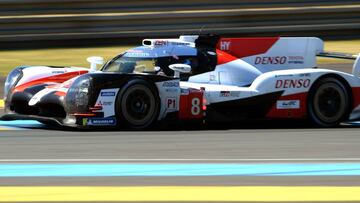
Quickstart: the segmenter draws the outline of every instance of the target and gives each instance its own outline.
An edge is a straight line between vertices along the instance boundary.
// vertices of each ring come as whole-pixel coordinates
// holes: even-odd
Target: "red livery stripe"
[[[265,53],[281,38],[279,37],[267,37],[263,38],[221,38],[218,43],[216,48],[228,53],[236,57],[241,58]]]
[[[269,118],[305,118],[307,115],[307,98],[308,92],[305,92],[301,93],[294,94],[290,95],[282,96],[277,100],[299,100],[300,104],[299,108],[293,109],[277,109],[277,104],[275,103],[271,109],[267,114],[266,117]]]
[[[54,93],[56,94],[55,95],[59,96],[60,97],[65,96],[67,93],[66,92],[58,91]]]
[[[216,51],[217,55],[217,65],[219,65],[231,62],[232,61],[239,59],[223,51],[217,49]]]
[[[79,75],[85,74],[89,72],[86,70],[80,70],[82,71],[67,72],[69,73],[60,74],[42,78],[28,82],[18,86],[14,89],[14,92],[20,92],[29,87],[35,85],[49,83],[61,83]]]
[[[359,104],[360,106],[360,87],[354,87],[352,88],[353,100],[353,108],[356,108]]]

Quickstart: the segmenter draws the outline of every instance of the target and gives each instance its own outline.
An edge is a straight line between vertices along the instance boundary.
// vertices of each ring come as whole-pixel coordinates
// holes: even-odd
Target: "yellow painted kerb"
[[[2,100],[0,100],[0,108],[4,108],[4,101]]]
[[[0,187],[0,202],[20,202],[43,201],[51,202],[54,201],[62,202],[67,201],[98,201],[102,202],[107,201],[162,201],[166,202],[175,201],[218,201],[222,202],[233,201],[258,201],[256,202],[267,201],[281,202],[288,201],[304,201],[308,202],[321,201],[360,201],[360,187],[321,187],[317,186],[313,187],[309,186],[256,186],[252,187],[236,186],[193,186],[189,187],[181,186],[171,186],[125,187],[121,186],[97,187],[85,187],[87,186],[73,187],[56,186],[40,187],[14,187],[11,186],[7,187]]]

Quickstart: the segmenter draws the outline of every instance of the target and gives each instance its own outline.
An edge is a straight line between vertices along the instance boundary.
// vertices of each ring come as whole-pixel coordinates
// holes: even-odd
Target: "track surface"
[[[277,126],[269,128],[265,126],[258,126],[264,129],[240,127],[230,129],[210,130],[155,131],[141,132],[115,132],[111,131],[101,132],[76,132],[48,129],[44,126],[36,125],[37,129],[23,128],[19,130],[0,131],[0,166],[8,165],[15,167],[31,164],[100,164],[156,164],[160,167],[165,164],[244,164],[269,164],[269,169],[279,164],[316,164],[325,165],[348,164],[360,164],[360,126],[355,125],[332,129],[286,128]],[[116,176],[108,177],[104,176],[92,177],[58,177],[54,176],[40,177],[0,177],[0,186],[159,186],[316,186],[360,186],[360,175],[347,175],[340,171],[337,175],[285,176],[246,176],[242,175],[208,176]],[[342,69],[349,72],[349,65],[343,65]],[[348,170],[358,171],[360,168],[352,168]]]
[[[141,132],[66,132],[50,130],[10,131],[2,132],[0,138],[0,156],[1,164],[8,163],[42,163],[41,160],[45,160],[49,163],[180,163],[313,163],[345,163],[360,162],[360,128],[339,128],[337,129],[277,129],[249,130],[245,129],[221,131]],[[308,185],[360,185],[360,176],[290,177],[260,177],[225,176],[221,177],[122,177],[91,177],[65,178],[47,177],[35,178],[31,177],[23,178],[0,178],[0,185],[149,185]]]

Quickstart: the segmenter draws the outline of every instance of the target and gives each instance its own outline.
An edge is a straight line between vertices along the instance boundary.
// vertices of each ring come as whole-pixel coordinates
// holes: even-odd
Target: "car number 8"
[[[191,110],[192,115],[199,115],[200,113],[200,109],[201,111],[200,106],[200,99],[198,98],[193,98],[191,102],[192,105]]]

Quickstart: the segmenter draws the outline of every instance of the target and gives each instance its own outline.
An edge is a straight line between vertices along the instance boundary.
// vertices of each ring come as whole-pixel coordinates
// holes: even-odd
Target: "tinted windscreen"
[[[136,73],[151,72],[155,72],[156,62],[157,58],[147,58],[127,57],[122,56],[117,58],[116,58],[111,61],[104,67],[102,71],[105,72],[110,72],[129,73]]]

